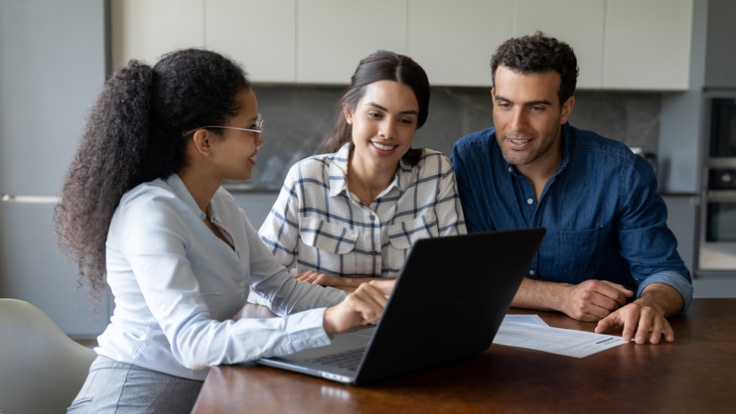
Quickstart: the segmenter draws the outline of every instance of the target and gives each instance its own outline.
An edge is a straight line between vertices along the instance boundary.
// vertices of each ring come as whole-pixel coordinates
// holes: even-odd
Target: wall
[[[255,85],[254,90],[266,125],[265,144],[259,152],[253,177],[248,183],[238,183],[239,189],[263,191],[278,191],[282,184],[289,166],[301,159],[313,154],[322,140],[331,131],[337,111],[337,104],[344,91],[344,87],[283,85]],[[660,93],[641,92],[579,91],[576,95],[576,104],[569,122],[579,128],[593,130],[631,146],[641,147],[646,152],[656,153],[658,141]],[[492,126],[492,110],[489,88],[432,87],[428,121],[415,135],[414,147],[430,147],[450,155],[453,143],[463,135]]]

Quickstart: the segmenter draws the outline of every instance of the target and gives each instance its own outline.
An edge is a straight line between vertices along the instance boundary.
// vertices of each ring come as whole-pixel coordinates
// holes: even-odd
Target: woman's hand
[[[349,284],[349,279],[343,278],[338,276],[322,273],[313,270],[309,270],[294,276],[297,280],[326,287],[325,286],[340,288]],[[358,284],[354,286],[349,286],[353,291]]]
[[[386,295],[390,295],[397,279],[360,277],[342,277],[318,272],[313,270],[309,270],[294,276],[297,280],[326,287],[327,286],[339,289],[349,293],[354,291],[360,284],[369,282],[382,291]]]
[[[326,310],[324,315],[323,324],[326,333],[331,334],[342,332],[354,327],[363,326],[376,323],[380,317],[387,302],[386,295],[378,288],[371,283],[364,283],[359,286],[351,293],[341,303]]]

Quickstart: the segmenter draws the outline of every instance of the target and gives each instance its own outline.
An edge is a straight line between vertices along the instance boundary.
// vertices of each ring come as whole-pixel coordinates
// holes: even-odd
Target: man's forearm
[[[664,317],[669,317],[679,313],[685,304],[681,295],[677,290],[670,286],[662,283],[653,283],[645,287],[640,297],[634,301],[639,304],[652,307]]]
[[[552,311],[563,311],[562,303],[565,289],[570,285],[562,283],[534,280],[524,277],[520,286],[512,302],[512,307]]]

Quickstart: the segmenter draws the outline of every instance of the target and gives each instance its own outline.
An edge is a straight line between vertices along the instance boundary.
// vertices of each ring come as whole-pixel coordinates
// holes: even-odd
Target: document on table
[[[493,342],[496,344],[529,349],[577,358],[581,358],[627,343],[619,336],[607,335],[575,330],[555,328],[550,327],[537,315],[507,315],[504,320]]]

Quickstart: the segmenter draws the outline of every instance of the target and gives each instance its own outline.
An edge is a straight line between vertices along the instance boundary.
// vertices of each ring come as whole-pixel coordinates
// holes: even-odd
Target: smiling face
[[[256,157],[259,147],[265,143],[264,139],[254,132],[221,128],[212,130],[216,133],[221,134],[221,139],[214,140],[212,151],[216,169],[223,180],[247,180],[251,178],[253,169],[256,164]],[[236,97],[240,110],[237,115],[230,119],[223,126],[252,129],[256,129],[256,122],[258,118],[258,107],[255,95],[250,89],[242,89]]]
[[[382,80],[367,85],[360,100],[352,111],[345,109],[344,114],[348,122],[352,125],[352,141],[354,149],[349,166],[350,172],[363,177],[379,176],[386,177],[393,177],[401,158],[410,149],[417,126],[419,104],[412,89],[408,86],[391,80]]]
[[[516,166],[522,174],[533,171],[548,174],[556,169],[561,159],[561,125],[566,123],[574,104],[574,97],[570,98],[560,106],[558,96],[561,79],[559,73],[552,71],[524,74],[515,72],[504,66],[499,66],[495,74],[494,87],[491,92],[494,104],[493,116],[497,140],[506,161]]]

